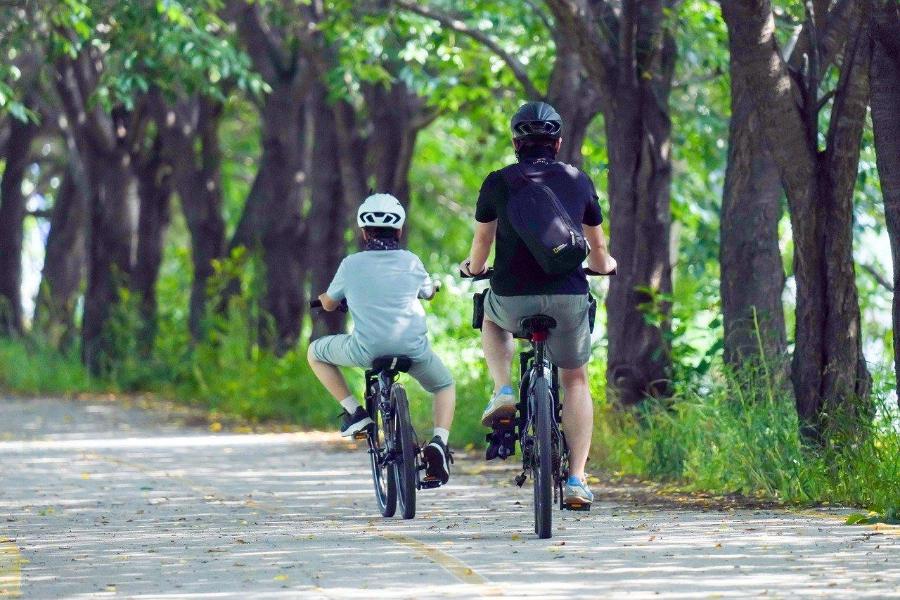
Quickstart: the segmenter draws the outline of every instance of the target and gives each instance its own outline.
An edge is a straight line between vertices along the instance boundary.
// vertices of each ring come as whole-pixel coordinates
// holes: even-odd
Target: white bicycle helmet
[[[391,194],[379,193],[367,197],[358,210],[357,217],[357,223],[360,228],[369,227],[383,227],[397,229],[402,229],[406,218],[405,211],[399,200]]]

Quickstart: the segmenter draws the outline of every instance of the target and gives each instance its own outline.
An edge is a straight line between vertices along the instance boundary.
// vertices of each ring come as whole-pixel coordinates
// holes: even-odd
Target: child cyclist
[[[334,311],[345,298],[354,324],[353,333],[327,336],[315,340],[309,347],[308,358],[311,368],[323,385],[344,408],[341,435],[348,437],[370,425],[372,420],[357,398],[351,394],[337,366],[369,368],[376,357],[387,355],[405,355],[413,361],[409,373],[427,391],[434,394],[434,437],[423,450],[427,477],[437,479],[444,485],[448,480],[450,455],[447,443],[455,406],[455,388],[451,374],[429,346],[424,311],[419,298],[432,299],[436,290],[420,259],[415,254],[400,248],[400,238],[406,215],[400,202],[390,194],[375,194],[367,197],[358,210],[357,219],[365,244],[365,250],[348,256],[342,261],[327,291],[319,296],[324,310]]]

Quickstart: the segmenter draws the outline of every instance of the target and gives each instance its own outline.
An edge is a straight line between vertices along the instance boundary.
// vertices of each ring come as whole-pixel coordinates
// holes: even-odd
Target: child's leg
[[[318,360],[313,351],[314,345],[310,344],[308,352],[308,361],[312,370],[319,380],[331,395],[339,402],[345,398],[351,395],[345,379],[337,366]]]
[[[345,379],[337,366],[366,366],[366,360],[350,335],[343,334],[322,337],[309,344],[308,361],[313,372],[328,391],[343,407],[348,413],[353,414],[357,407],[361,406],[360,402],[352,396]]]
[[[409,373],[420,383],[425,390],[434,394],[433,406],[434,432],[446,445],[455,410],[456,394],[452,376],[440,359],[429,348],[426,354],[414,361]]]
[[[440,429],[448,433],[452,424],[455,408],[456,396],[455,389],[455,385],[451,385],[440,390],[434,394],[433,414],[435,433]],[[445,444],[447,439],[444,439]]]

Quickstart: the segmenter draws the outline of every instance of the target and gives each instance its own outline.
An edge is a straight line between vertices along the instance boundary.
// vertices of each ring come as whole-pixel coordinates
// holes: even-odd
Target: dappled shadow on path
[[[27,561],[21,564],[22,592],[28,598],[114,594],[132,597],[331,597],[514,596],[692,597],[764,595],[888,596],[900,590],[897,536],[769,510],[707,511],[648,508],[604,502],[589,513],[555,513],[555,538],[541,542],[533,536],[530,489],[512,486],[513,471],[501,468],[481,469],[481,463],[463,458],[451,486],[419,494],[419,514],[415,520],[383,519],[377,514],[364,451],[344,452],[334,438],[301,434],[226,436],[156,430],[148,432],[135,425],[126,435],[24,443],[9,441],[0,444],[4,486],[0,494],[0,508],[7,519],[3,536],[13,541]]]

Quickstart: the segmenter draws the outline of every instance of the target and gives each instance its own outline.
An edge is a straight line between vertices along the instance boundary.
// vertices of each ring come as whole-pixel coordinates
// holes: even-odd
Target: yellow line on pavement
[[[425,556],[430,560],[440,566],[463,583],[478,586],[489,585],[488,581],[463,562],[456,558],[416,539],[396,532],[380,532],[376,535],[414,550]],[[491,587],[485,590],[479,590],[479,594],[493,596],[503,595],[502,589]]]
[[[0,598],[16,598],[21,596],[21,567],[23,559],[17,545],[9,539],[0,540]]]

